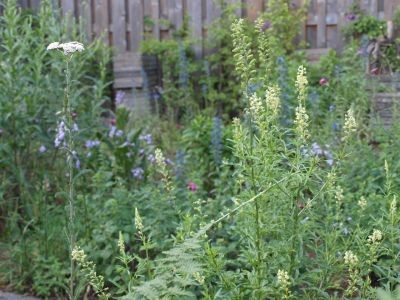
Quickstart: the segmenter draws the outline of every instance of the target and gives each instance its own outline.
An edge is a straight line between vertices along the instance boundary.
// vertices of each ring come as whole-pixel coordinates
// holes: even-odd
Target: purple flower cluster
[[[61,121],[58,126],[57,130],[56,139],[55,137],[54,144],[56,148],[58,148],[64,140],[64,144],[65,142],[66,126],[64,122],[65,121]]]
[[[174,164],[172,160],[168,158],[166,158],[165,161],[166,164],[170,166],[173,166]]]
[[[138,167],[131,169],[132,176],[137,179],[143,179],[144,171],[142,168]]]
[[[46,146],[42,145],[41,145],[38,150],[40,154],[41,153],[45,153],[47,150]]]
[[[147,134],[145,135],[141,135],[139,136],[139,140],[144,141],[149,145],[151,145],[153,143],[152,136],[151,134]]]
[[[75,165],[76,169],[80,169],[81,167],[81,163],[77,155],[77,153],[78,152],[74,151],[72,153],[73,158],[75,161]]]
[[[317,156],[322,156],[326,158],[326,161],[329,166],[332,166],[334,162],[334,161],[332,153],[327,150],[322,149],[320,145],[317,143],[315,141],[312,145],[311,150],[312,155]],[[329,147],[327,144],[326,147]]]
[[[336,228],[342,231],[343,235],[348,236],[350,232],[346,226],[341,222],[339,223],[336,222],[332,224],[332,227],[336,229]]]
[[[271,28],[271,22],[267,20],[263,23],[263,24],[261,28],[261,31],[264,32],[267,30]]]
[[[77,123],[73,123],[72,130],[74,132],[78,132],[79,131],[79,127],[78,127]]]
[[[131,143],[127,140],[120,146],[123,147],[127,147],[132,146],[130,147],[135,147],[135,143]]]
[[[40,145],[39,149],[39,153],[45,153],[47,150],[46,146],[44,145]]]
[[[98,147],[100,145],[100,141],[98,140],[87,140],[85,143],[86,148],[90,149],[91,148]]]
[[[357,15],[353,12],[349,12],[351,13],[346,14],[346,19],[349,21],[355,21],[357,17]]]
[[[147,157],[147,158],[150,163],[155,163],[156,159],[155,160],[155,155],[153,154],[149,154]]]
[[[118,106],[122,104],[126,94],[122,91],[121,90],[117,91],[115,98],[115,105]]]
[[[119,129],[117,129],[115,125],[112,125],[109,132],[109,137],[111,138],[115,137],[113,136],[119,137],[123,136],[123,131]]]

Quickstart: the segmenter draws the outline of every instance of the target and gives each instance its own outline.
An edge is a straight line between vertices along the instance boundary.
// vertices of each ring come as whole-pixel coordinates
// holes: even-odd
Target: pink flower
[[[319,83],[321,86],[326,85],[329,83],[327,78],[323,77],[319,80]]]
[[[188,189],[193,192],[197,190],[197,185],[193,182],[189,182],[188,185]]]
[[[372,68],[374,69],[370,69],[372,70],[370,71],[372,75],[378,75],[379,73],[379,69],[377,68]]]

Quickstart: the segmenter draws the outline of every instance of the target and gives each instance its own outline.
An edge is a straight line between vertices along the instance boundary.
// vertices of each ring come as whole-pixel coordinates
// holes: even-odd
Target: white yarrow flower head
[[[81,52],[85,50],[84,46],[82,43],[75,41],[71,42],[64,43],[54,42],[48,45],[47,50],[61,50],[65,53],[63,54],[65,55],[71,54],[77,52]]]

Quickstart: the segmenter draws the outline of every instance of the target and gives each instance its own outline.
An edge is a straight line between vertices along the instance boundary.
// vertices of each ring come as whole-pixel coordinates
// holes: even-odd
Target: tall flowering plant
[[[76,243],[75,214],[75,201],[74,178],[74,167],[81,167],[75,150],[74,133],[77,129],[77,127],[73,120],[73,115],[70,100],[71,77],[70,66],[74,53],[84,51],[84,45],[78,42],[70,42],[64,43],[54,42],[47,46],[47,51],[58,50],[63,52],[66,66],[65,71],[65,84],[63,105],[62,110],[58,113],[60,117],[57,133],[54,142],[55,147],[59,147],[65,151],[67,160],[68,172],[68,228],[67,233],[69,241],[70,253],[73,253]],[[70,276],[69,295],[70,299],[74,299],[75,281],[75,264],[73,259],[71,256],[70,263]]]

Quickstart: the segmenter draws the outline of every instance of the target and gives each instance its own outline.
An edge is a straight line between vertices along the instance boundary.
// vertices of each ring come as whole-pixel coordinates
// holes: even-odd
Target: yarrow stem
[[[61,121],[55,142],[56,148],[64,139],[65,134],[67,142],[63,144],[67,154],[68,178],[69,176],[68,185],[69,190],[68,195],[68,237],[71,256],[70,261],[70,271],[69,294],[70,300],[75,298],[74,292],[75,284],[75,263],[72,254],[76,246],[76,235],[74,217],[75,219],[74,194],[74,160],[76,157],[73,132],[75,131],[71,108],[70,97],[71,80],[70,63],[75,52],[82,52],[84,48],[83,44],[76,42],[63,43],[55,42],[47,46],[47,50],[62,50],[65,56],[66,65],[65,74],[65,82],[63,106]],[[60,132],[60,127],[62,127],[63,133],[61,139]]]

